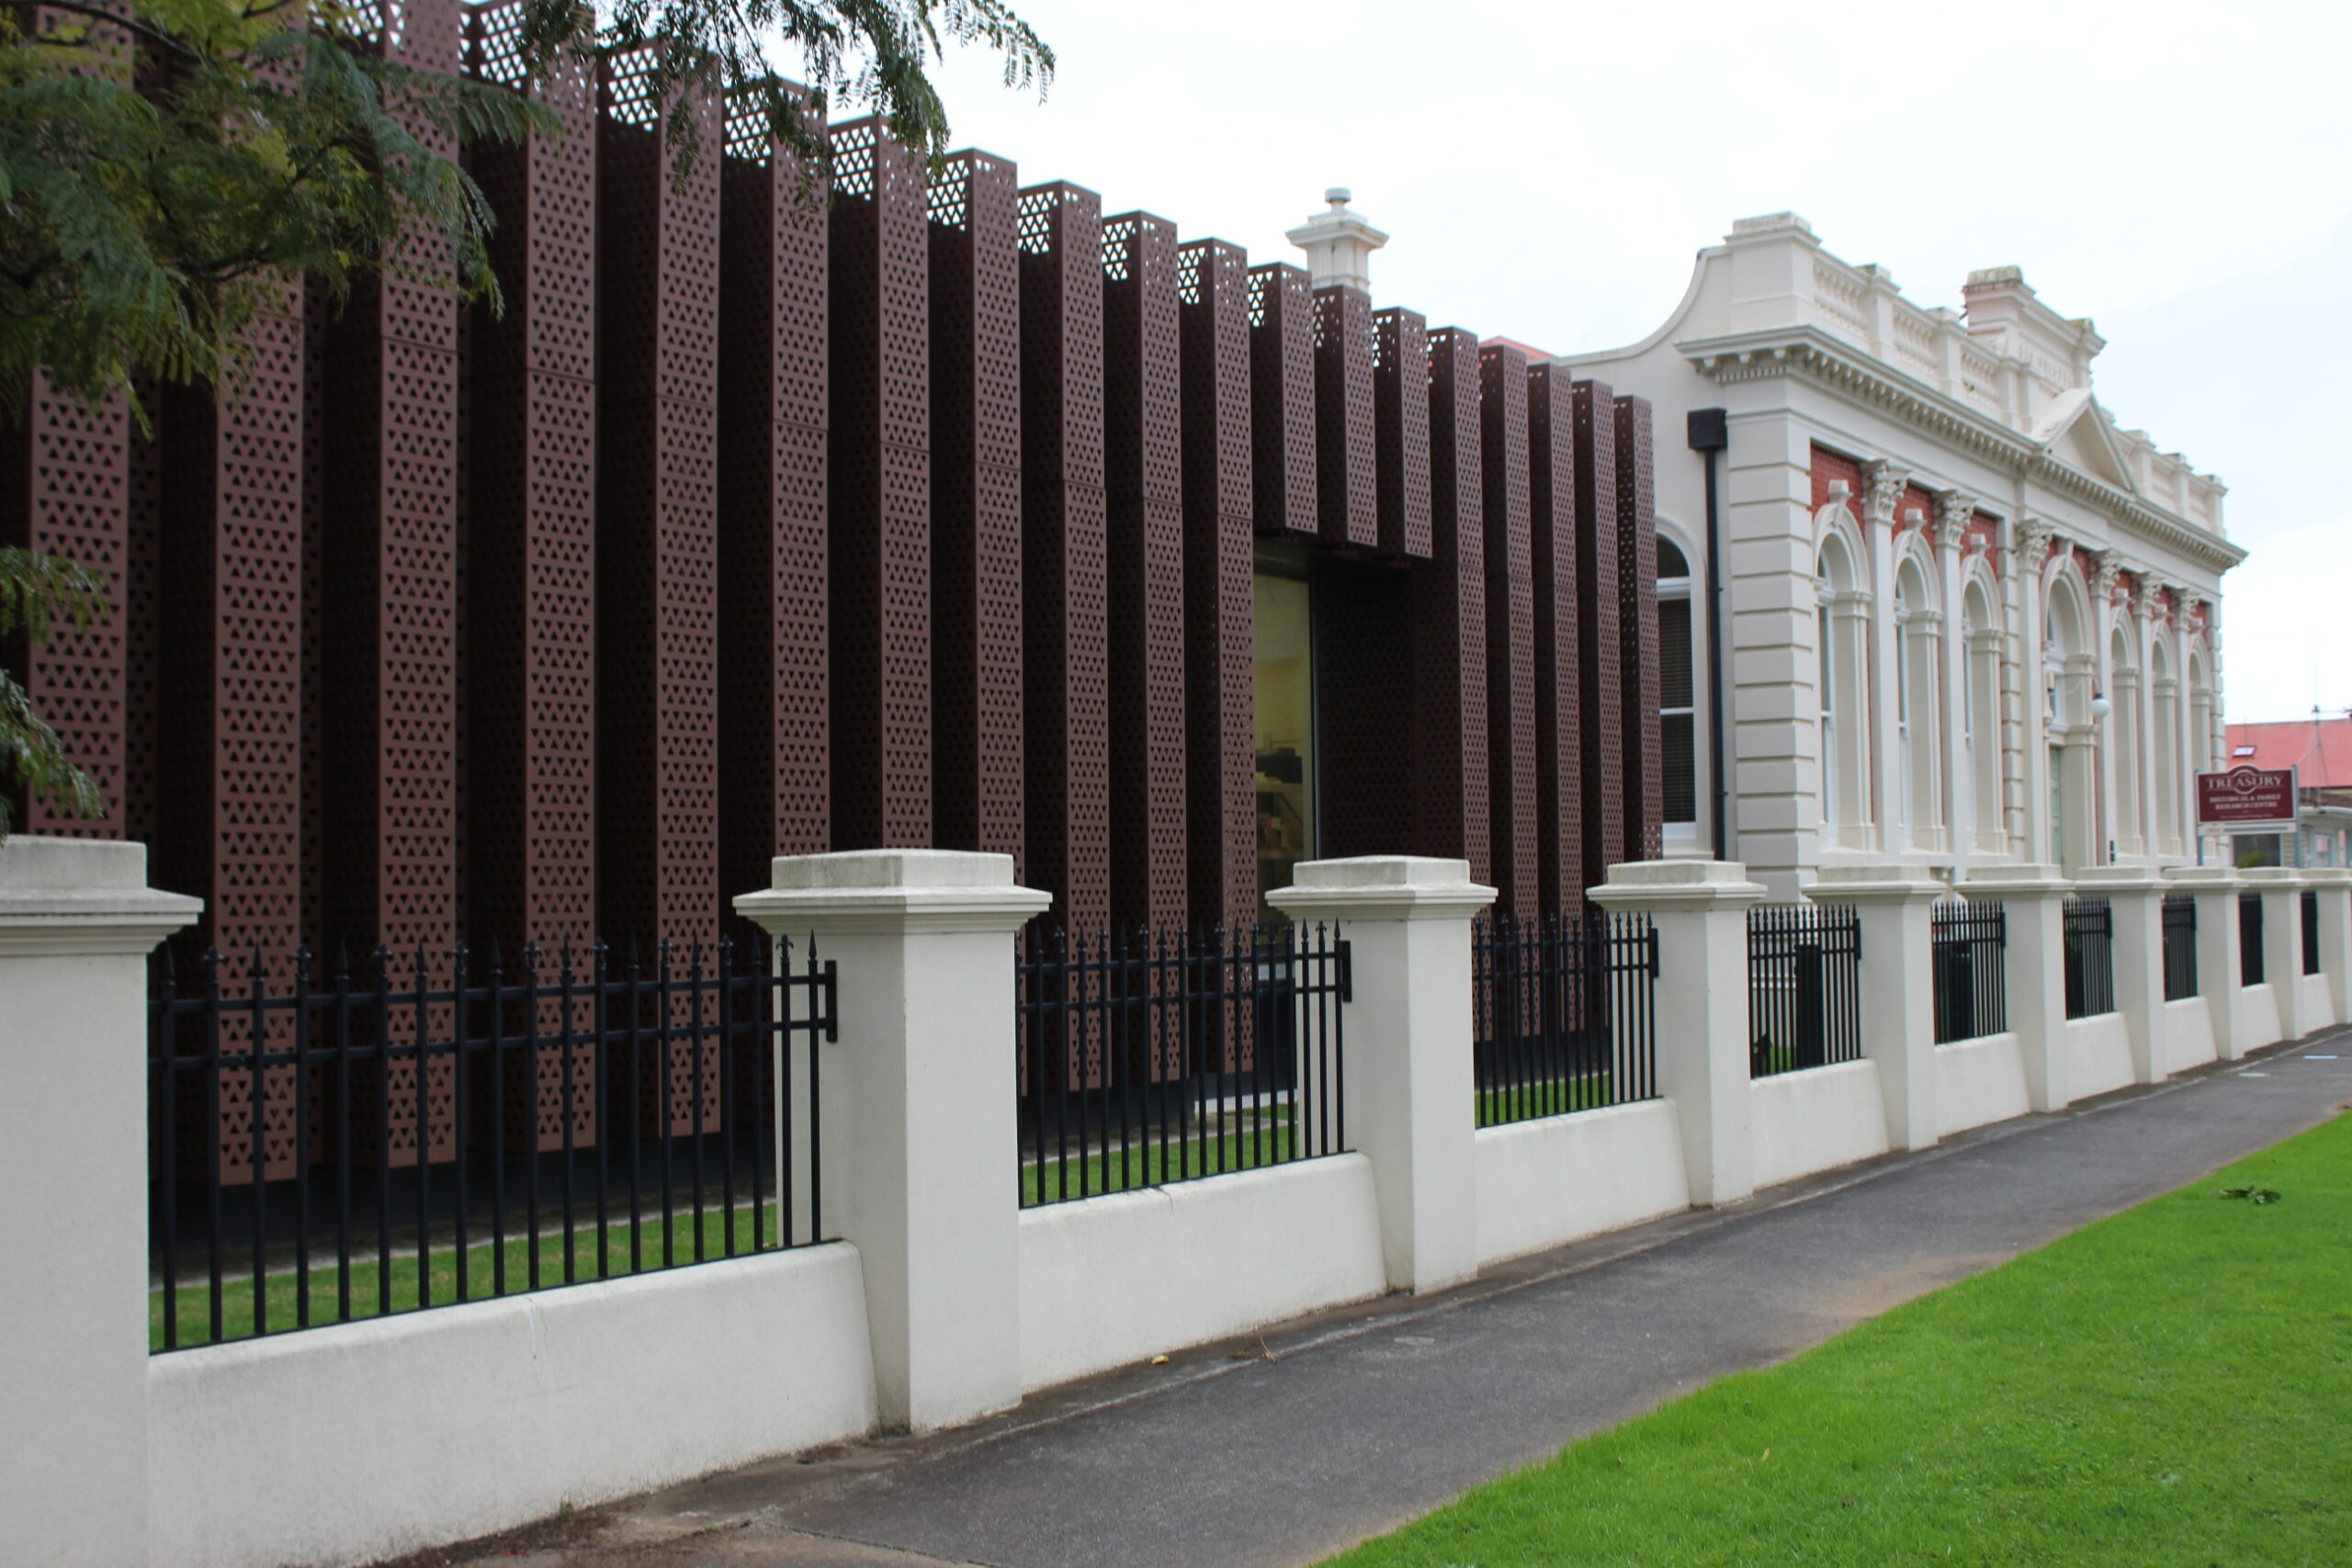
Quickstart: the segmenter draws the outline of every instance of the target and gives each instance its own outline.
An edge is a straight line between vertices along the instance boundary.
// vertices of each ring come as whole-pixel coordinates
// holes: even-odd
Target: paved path
[[[2226,1068],[1965,1134],[1923,1155],[1890,1158],[1495,1269],[1473,1285],[1434,1299],[1397,1298],[1290,1325],[1244,1347],[1219,1345],[1034,1398],[1013,1415],[925,1439],[885,1439],[763,1464],[641,1499],[543,1536],[498,1542],[502,1561],[527,1565],[740,1564],[784,1568],[922,1568],[942,1563],[1012,1568],[1272,1568],[1305,1563],[1417,1517],[1475,1483],[1734,1371],[1770,1364],[1875,1314],[2175,1187],[2352,1105],[2352,1032],[2340,1032]],[[460,1551],[420,1562],[489,1560]]]

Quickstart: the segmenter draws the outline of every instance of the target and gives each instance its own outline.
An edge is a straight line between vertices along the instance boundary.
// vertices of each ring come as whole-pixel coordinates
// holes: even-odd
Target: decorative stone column
[[[1738,863],[1668,861],[1613,865],[1607,885],[1589,890],[1589,898],[1611,913],[1645,912],[1656,924],[1659,952],[1656,1025],[1658,1091],[1675,1106],[1692,1202],[1704,1207],[1736,1201],[1753,1191],[1752,1094],[1748,1047],[1747,911],[1767,896]]]
[[[1300,924],[1331,923],[1351,945],[1351,998],[1341,1003],[1349,1124],[1374,1175],[1388,1282],[1394,1290],[1435,1291],[1476,1276],[1477,1261],[1472,983],[1472,921],[1495,899],[1498,890],[1471,881],[1467,861],[1399,856],[1368,856],[1300,863],[1292,886],[1270,893],[1268,901]]]
[[[2261,897],[2263,916],[2264,976],[2276,1007],[2282,1043],[2299,1040],[2307,1031],[2302,1002],[2300,925],[2301,873],[2290,867],[2258,867],[2240,872],[2245,888]]]
[[[2193,896],[2197,926],[2197,979],[2199,993],[2205,1000],[2218,1060],[2234,1060],[2245,1053],[2235,1026],[2235,998],[2241,987],[2240,932],[2237,900],[2241,885],[2238,872],[2227,866],[2180,866],[2168,868],[2165,875],[2172,889]]]
[[[2018,1038],[2030,1107],[2038,1112],[2063,1109],[2073,1099],[2064,1054],[2064,991],[2063,904],[2073,886],[2048,865],[2028,864],[1972,873],[1959,889],[1968,899],[1997,901],[2004,906],[2007,945],[2005,957],[2008,1027]]]
[[[820,956],[836,961],[839,1044],[820,1045],[825,1211],[861,1255],[881,1419],[921,1433],[1016,1404],[1021,1395],[1018,1269],[1018,1158],[1014,932],[1050,904],[1049,895],[1016,885],[1010,855],[905,848],[776,858],[771,889],[737,897],[734,907],[774,937],[815,941]]]
[[[2136,866],[2111,866],[2086,869],[2076,876],[2077,894],[2108,898],[2110,907],[2112,972],[2117,1010],[2125,1021],[2132,1055],[2135,1082],[2153,1083],[2163,1078],[2164,988],[2162,909],[2168,884],[2154,872]]]
[[[15,1261],[0,1277],[0,1383],[12,1416],[0,1426],[0,1529],[10,1561],[108,1568],[147,1562],[147,1411],[149,1367],[147,957],[161,941],[199,917],[200,901],[148,888],[142,844],[16,836],[0,843],[0,1225]]]
[[[1889,1148],[1901,1152],[1933,1146],[1939,1135],[1934,1040],[1931,907],[1948,889],[1938,880],[1909,876],[1908,868],[1894,865],[1826,868],[1805,895],[1815,905],[1854,908],[1860,926],[1860,1006],[1863,1053],[1876,1064],[1885,1109]]]

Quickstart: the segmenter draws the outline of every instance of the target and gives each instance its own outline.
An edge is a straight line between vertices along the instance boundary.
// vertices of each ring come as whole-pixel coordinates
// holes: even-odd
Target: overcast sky
[[[2110,344],[2095,367],[2097,394],[2119,419],[2228,483],[2227,530],[2251,558],[2224,579],[2224,682],[2233,720],[2274,719],[2352,707],[2352,502],[2344,480],[2352,403],[2333,393],[2352,354],[2344,295],[2351,285],[2352,7],[2333,4],[1973,0],[1967,5],[1567,4],[1504,6],[1015,0],[1059,54],[1059,75],[1045,103],[1006,93],[977,51],[952,62],[942,79],[957,141],[1016,160],[1024,183],[1066,178],[1102,193],[1105,213],[1143,208],[1174,220],[1184,239],[1218,236],[1247,246],[1253,261],[1302,259],[1281,237],[1317,208],[1326,185],[1352,186],[1355,209],[1393,236],[1374,265],[1376,300],[1562,354],[1617,346],[1654,331],[1684,293],[1693,254],[1741,216],[1793,209],[1848,262],[1883,264],[1919,304],[1956,306],[1968,270],[2013,263],[2062,314],[2092,316]]]

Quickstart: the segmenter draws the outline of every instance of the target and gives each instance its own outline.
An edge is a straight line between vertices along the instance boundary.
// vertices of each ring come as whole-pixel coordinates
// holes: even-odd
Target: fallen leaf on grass
[[[2222,1189],[2219,1195],[2225,1200],[2236,1200],[2251,1201],[2256,1204],[2267,1204],[2281,1201],[2282,1194],[2273,1190],[2260,1189],[2249,1186]]]

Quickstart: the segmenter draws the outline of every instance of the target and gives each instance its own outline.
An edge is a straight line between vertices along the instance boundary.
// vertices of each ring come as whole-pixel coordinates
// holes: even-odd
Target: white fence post
[[[0,1227],[14,1261],[0,1276],[0,1382],[10,1415],[0,1425],[0,1531],[12,1562],[116,1567],[147,1562],[147,1386],[149,1352],[147,957],[162,940],[198,919],[200,901],[148,888],[144,845],[16,836],[0,844]]]
[[[1934,1040],[1931,908],[1936,899],[1950,893],[1941,882],[1908,875],[1909,869],[1896,864],[1824,868],[1805,894],[1815,905],[1853,908],[1860,926],[1860,999],[1862,1050],[1877,1066],[1885,1111],[1889,1149],[1903,1151],[1932,1147],[1939,1134]]]
[[[2124,1020],[2132,1055],[2135,1082],[2154,1083],[2164,1077],[2162,1037],[2165,1019],[2162,912],[2166,883],[2153,872],[2133,865],[2086,868],[2077,873],[2077,894],[2108,898],[2110,907],[2112,971],[2116,1009]]]
[[[2256,867],[2240,872],[2245,888],[2259,895],[2263,913],[2264,980],[2269,987],[2278,1016],[2280,1042],[2292,1043],[2306,1032],[2301,1002],[2300,927],[2300,874],[2291,867]]]
[[[2206,1005],[2218,1060],[2234,1060],[2245,1052],[2235,1026],[2235,998],[2241,987],[2240,925],[2238,906],[2239,873],[2228,866],[2177,866],[2166,869],[2166,877],[2176,890],[2191,894],[2195,905],[2198,989]]]
[[[1656,923],[1659,950],[1656,1022],[1658,1092],[1675,1104],[1692,1202],[1700,1207],[1728,1203],[1747,1196],[1754,1188],[1747,911],[1766,897],[1767,888],[1747,880],[1744,865],[1735,863],[1662,861],[1612,865],[1606,885],[1588,890],[1590,900],[1611,912],[1645,912]]]
[[[838,1045],[820,1045],[825,1215],[830,1229],[860,1250],[880,1414],[884,1423],[926,1432],[1017,1404],[1021,1393],[1018,1269],[1018,1158],[1014,932],[1050,904],[1049,895],[1015,885],[1010,856],[909,848],[776,858],[771,889],[737,897],[735,908],[801,952],[813,935],[819,956],[837,962]]]
[[[2352,1022],[2352,868],[2313,868],[2303,873],[2304,883],[2316,893],[2321,973],[2326,979],[2336,1023]]]
[[[1430,1292],[1474,1277],[1477,1268],[1475,1076],[1473,1064],[1472,922],[1496,897],[1496,889],[1471,882],[1465,861],[1398,856],[1369,856],[1299,863],[1293,886],[1269,893],[1269,902],[1303,926],[1329,922],[1351,945],[1351,998],[1340,1007],[1346,1061],[1346,1114],[1352,1143],[1372,1166],[1379,1205],[1384,1258],[1391,1289]]]
[[[2027,864],[1995,868],[1967,876],[1959,889],[1967,898],[1997,901],[2004,906],[2007,943],[2005,960],[2008,1026],[2017,1036],[2026,1076],[2029,1104],[2036,1112],[2063,1109],[2073,1099],[2063,1049],[2064,1023],[2064,900],[2073,888],[2049,866]]]

